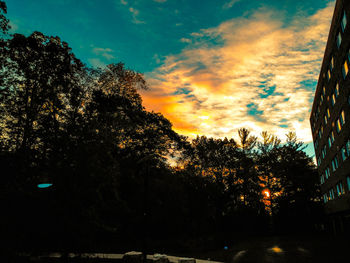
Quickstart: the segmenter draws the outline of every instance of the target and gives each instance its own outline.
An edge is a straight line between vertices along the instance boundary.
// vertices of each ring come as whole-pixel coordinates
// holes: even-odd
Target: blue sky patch
[[[188,95],[191,91],[189,89],[185,88],[178,88],[177,91],[174,92],[173,95],[178,95],[183,94]]]
[[[264,87],[263,92],[264,93],[259,94],[259,97],[262,98],[266,98],[273,94],[276,88],[276,86],[272,86],[270,87]]]
[[[247,114],[252,116],[258,121],[263,121],[263,118],[260,116],[264,113],[263,112],[262,110],[258,110],[258,106],[256,104],[252,103],[251,103],[247,105],[248,111],[247,109]]]

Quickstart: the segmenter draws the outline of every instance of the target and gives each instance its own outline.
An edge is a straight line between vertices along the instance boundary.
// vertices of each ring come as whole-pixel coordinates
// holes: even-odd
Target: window
[[[324,203],[327,203],[328,201],[328,197],[326,192],[323,196]]]
[[[334,141],[334,135],[333,131],[332,131],[329,136],[328,139],[328,145],[330,149]]]
[[[345,123],[345,115],[344,110],[343,110],[340,115],[336,122],[336,126],[338,134],[340,132],[342,128]]]
[[[347,24],[347,19],[345,11],[344,11],[342,20],[341,21],[341,27],[343,32],[344,32]]]
[[[324,116],[324,120],[325,124],[327,124],[330,117],[330,112],[328,107],[326,110],[326,112]]]
[[[350,158],[350,139],[349,139],[346,144],[342,147],[341,151],[342,159],[344,162],[349,156]]]
[[[331,77],[331,72],[329,69],[327,72],[327,80],[329,81]]]
[[[343,75],[344,80],[345,79],[347,75],[349,70],[348,65],[348,63],[346,59],[343,65],[342,71]]]
[[[341,33],[339,31],[337,38],[337,46],[339,50],[342,40]]]
[[[336,185],[336,189],[337,195],[338,197],[345,193],[344,190],[344,188],[341,182],[340,182]]]
[[[334,106],[336,102],[336,98],[338,97],[339,93],[339,84],[337,83],[334,89],[334,91],[331,97],[332,106]]]
[[[325,159],[326,155],[326,146],[325,144],[322,150],[322,158]]]
[[[317,121],[320,114],[320,107],[319,104],[315,113],[315,117],[316,121]]]
[[[315,147],[316,150],[318,147],[318,140],[317,137],[314,143]]]
[[[322,165],[321,164],[321,157],[318,157],[317,162],[318,166]]]
[[[334,93],[333,93],[331,98],[332,106],[334,106],[336,101],[336,98]]]
[[[334,198],[334,191],[335,190],[331,189],[329,191],[329,200],[333,200]]]
[[[325,176],[327,180],[330,176],[330,170],[328,166],[325,170]]]
[[[345,190],[343,186],[342,182],[340,182],[338,183],[340,190],[341,194],[344,194],[345,192]]]
[[[332,161],[332,170],[333,172],[337,170],[336,169],[338,168],[338,162],[337,157],[336,155]]]
[[[348,191],[350,191],[350,175],[349,177],[348,175],[347,180]]]
[[[335,96],[337,98],[339,94],[339,83],[337,83],[334,90]]]
[[[330,65],[330,71],[332,72],[334,68],[334,58],[332,57]]]
[[[338,119],[336,123],[337,130],[338,134],[341,130],[342,126],[340,120]]]
[[[324,175],[322,174],[320,178],[320,182],[322,185],[325,181]]]

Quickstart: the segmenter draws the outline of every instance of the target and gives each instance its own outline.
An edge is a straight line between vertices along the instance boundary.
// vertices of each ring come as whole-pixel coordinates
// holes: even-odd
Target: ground
[[[223,249],[221,258],[218,253],[217,259],[227,262],[234,263],[259,262],[260,263],[290,263],[294,262],[298,263],[315,262],[319,263],[324,262],[330,263],[335,262],[347,262],[347,259],[350,258],[350,236],[345,236],[339,237],[327,235],[287,235],[285,236],[246,237],[241,239],[230,245],[230,246],[227,250]]]

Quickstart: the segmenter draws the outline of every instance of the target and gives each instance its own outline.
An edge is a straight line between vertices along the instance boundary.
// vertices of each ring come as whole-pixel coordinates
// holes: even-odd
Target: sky
[[[11,32],[21,33],[27,35],[36,30],[51,36],[57,36],[69,43],[77,57],[89,66],[102,67],[111,63],[124,62],[126,67],[143,73],[151,89],[141,92],[145,109],[161,113],[173,123],[174,130],[181,134],[191,137],[198,135],[212,136],[217,138],[230,137],[236,138],[238,129],[244,127],[251,129],[252,133],[257,136],[263,131],[267,131],[278,136],[283,140],[287,132],[295,131],[299,139],[308,144],[306,151],[310,156],[314,155],[309,119],[314,95],[334,9],[335,1],[321,0],[147,0],[6,0],[9,18],[12,26]]]

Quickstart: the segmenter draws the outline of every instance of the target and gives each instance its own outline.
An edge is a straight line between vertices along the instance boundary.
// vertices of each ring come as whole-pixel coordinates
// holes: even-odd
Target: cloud
[[[13,34],[15,33],[19,33],[27,35],[29,35],[34,32],[32,30],[29,26],[28,23],[25,23],[24,20],[21,19],[16,17],[13,17],[9,22],[10,28],[9,33]]]
[[[133,7],[127,0],[121,0],[116,2],[117,6],[125,6],[122,8],[127,8],[127,9],[132,16],[132,22],[136,24],[145,24],[145,21],[141,20],[139,17],[140,13],[139,9],[135,8],[134,5],[137,4],[137,1],[131,2],[133,3]]]
[[[105,61],[109,61],[116,58],[115,57],[113,54],[114,52],[115,51],[110,48],[94,47],[93,46],[92,51],[93,53],[99,57],[97,57],[88,59],[88,62],[94,67],[98,68],[98,67],[102,68],[106,66],[109,63]]]
[[[136,24],[143,24],[146,22],[144,21],[143,21],[138,18],[139,14],[139,10],[132,7],[129,7],[129,10],[132,15],[133,19],[132,22]]]
[[[297,19],[287,27],[280,19],[280,15],[273,11],[259,10],[248,18],[237,18],[222,23],[216,27],[201,30],[191,34],[192,42],[179,54],[167,56],[162,65],[146,76],[152,89],[142,92],[144,103],[147,109],[162,112],[173,124],[177,132],[190,136],[198,134],[217,137],[230,137],[235,136],[237,128],[248,127],[257,134],[266,130],[283,138],[288,131],[295,131],[298,137],[306,142],[311,141],[311,133],[309,123],[309,117],[314,90],[318,76],[329,29],[334,6],[332,2],[312,16]]]
[[[106,63],[105,63],[101,60],[98,58],[91,58],[89,59],[88,60],[88,61],[93,67],[98,68],[104,68],[106,65]]]
[[[99,55],[103,57],[108,60],[114,59],[116,57],[111,53],[115,53],[114,52],[113,50],[109,48],[104,48],[96,47],[91,51],[97,55]]]
[[[152,57],[155,63],[160,64],[162,60],[161,61],[161,57],[157,54],[153,54],[155,55]]]
[[[242,1],[240,0],[229,0],[231,1],[227,2],[223,5],[223,9],[228,9],[232,8],[232,6],[238,2]]]
[[[191,39],[186,38],[182,38],[181,37],[180,42],[187,43],[192,43]]]
[[[16,24],[12,21],[9,22],[10,28],[11,26],[10,32],[14,32],[18,31],[19,26],[17,25],[19,24]]]

